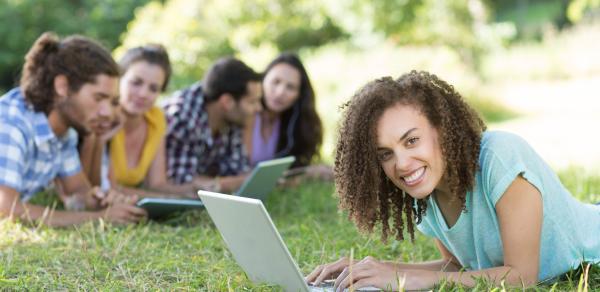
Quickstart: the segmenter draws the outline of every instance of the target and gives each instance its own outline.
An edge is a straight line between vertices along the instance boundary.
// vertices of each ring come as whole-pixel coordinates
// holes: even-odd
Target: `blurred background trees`
[[[0,18],[4,24],[0,28],[0,90],[15,86],[26,51],[42,32],[50,30],[62,35],[78,33],[97,39],[111,50],[116,49],[116,56],[126,48],[148,42],[161,42],[168,48],[175,65],[174,88],[198,79],[213,60],[224,55],[240,54],[255,60],[284,50],[311,51],[332,43],[339,43],[360,48],[378,42],[387,42],[397,45],[440,45],[449,47],[477,74],[481,72],[481,59],[491,48],[522,40],[540,40],[546,31],[554,29],[559,30],[583,19],[586,14],[598,10],[600,0],[474,0],[454,1],[432,0],[383,0],[377,1],[355,0],[295,0],[168,0],[160,1],[138,0],[76,0],[60,1],[38,0],[0,0]]]
[[[168,50],[175,70],[167,94],[201,79],[208,66],[220,56],[235,55],[259,71],[279,52],[289,50],[299,52],[306,66],[317,94],[317,107],[325,125],[324,158],[331,158],[339,105],[349,98],[359,86],[372,79],[383,76],[397,76],[409,70],[428,70],[453,84],[492,127],[509,130],[528,138],[543,155],[558,164],[577,162],[600,165],[600,153],[596,149],[599,141],[572,143],[553,134],[559,129],[581,139],[593,138],[586,126],[600,124],[600,118],[592,120],[600,109],[600,103],[590,103],[597,100],[597,85],[600,81],[600,0],[282,0],[67,0],[61,1],[39,0],[0,0],[0,94],[17,84],[24,55],[37,37],[44,31],[54,31],[62,36],[77,33],[97,39],[112,51],[117,60],[126,49],[150,42],[162,43]]]
[[[73,0],[63,1],[41,0],[0,0],[0,91],[8,89],[14,86],[18,80],[26,52],[37,38],[45,31],[53,31],[62,36],[70,34],[82,34],[96,39],[109,48],[116,48],[120,43],[120,37],[127,28],[127,24],[134,18],[134,8],[145,5],[149,0]]]

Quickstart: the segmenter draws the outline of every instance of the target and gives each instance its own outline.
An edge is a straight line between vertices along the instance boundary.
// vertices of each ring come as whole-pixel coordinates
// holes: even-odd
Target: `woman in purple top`
[[[244,141],[252,164],[279,157],[292,155],[296,157],[293,168],[300,168],[311,176],[316,177],[331,177],[331,167],[320,165],[309,166],[313,159],[318,158],[323,134],[321,121],[316,111],[314,91],[306,71],[298,56],[292,53],[282,53],[269,64],[264,72],[263,89],[264,94],[262,101],[264,110],[253,117],[246,125]]]

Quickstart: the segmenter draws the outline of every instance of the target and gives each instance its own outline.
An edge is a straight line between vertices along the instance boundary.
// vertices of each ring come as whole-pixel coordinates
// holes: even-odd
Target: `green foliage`
[[[53,31],[62,36],[72,34],[82,34],[96,39],[111,49],[117,46],[119,42],[119,37],[133,15],[134,8],[147,2],[147,0],[90,0],[68,1],[32,0],[0,0],[0,18],[3,24],[0,28],[0,74],[0,88],[7,89],[15,85],[18,80],[24,57],[35,40],[45,31]]]
[[[572,0],[569,5],[567,11],[567,16],[570,21],[575,23],[580,21],[584,18],[585,13],[597,8],[600,7],[600,0]]]
[[[175,70],[178,74],[174,76],[173,86],[179,88],[202,78],[204,71],[219,57],[238,54],[261,47],[271,48],[271,50],[298,50],[302,48],[318,47],[333,40],[341,39],[346,36],[327,14],[321,4],[315,1],[304,0],[300,1],[270,0],[250,1],[228,0],[207,0],[203,1],[187,0],[171,0],[164,3],[151,2],[138,12],[125,36],[123,45],[116,52],[118,57],[125,49],[149,42],[157,42],[166,46],[170,54]]]

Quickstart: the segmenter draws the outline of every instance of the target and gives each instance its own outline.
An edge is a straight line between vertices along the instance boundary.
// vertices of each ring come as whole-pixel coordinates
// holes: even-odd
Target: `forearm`
[[[60,227],[76,225],[89,221],[98,219],[102,217],[102,211],[97,211],[93,212],[87,211],[62,211],[51,209],[50,207],[46,207],[24,203],[16,202],[11,210],[13,218],[17,218],[30,223],[39,222],[51,227]]]
[[[220,177],[220,176],[215,177],[211,177],[202,175],[194,177],[193,182],[199,189],[210,190],[218,190],[219,192],[230,193],[238,190],[245,180],[248,174],[240,174],[242,175]]]
[[[118,191],[126,195],[131,196],[136,196],[139,198],[149,197],[158,198],[191,198],[190,194],[185,194],[169,192],[165,190],[152,189],[134,188],[129,187],[119,186]],[[194,198],[198,198],[195,195]]]
[[[530,275],[529,277],[520,273],[518,269],[506,266],[502,266],[476,271],[448,272],[437,272],[437,284],[444,280],[451,282],[464,285],[465,286],[472,287],[476,285],[477,279],[484,279],[492,282],[498,285],[504,284],[509,286],[522,288],[531,286],[537,284],[537,275],[534,276]]]
[[[173,196],[189,198],[198,198],[196,193],[199,188],[192,183],[178,185],[167,183],[151,185],[148,188],[150,192],[163,194],[163,196]]]
[[[95,144],[94,150],[92,154],[92,162],[88,176],[90,183],[94,186],[102,186],[102,164],[103,156],[105,148],[105,143],[99,139],[95,139],[97,140]]]
[[[101,184],[101,178],[102,156],[104,149],[104,142],[100,139],[99,139],[94,135],[88,135],[83,141],[80,151],[80,158],[83,170],[87,178],[90,180],[91,184],[97,186]]]
[[[399,270],[418,270],[437,271],[452,272],[456,272],[460,271],[462,267],[458,264],[455,263],[448,259],[439,259],[425,262],[413,263],[405,263],[387,262],[395,265]]]
[[[230,193],[235,191],[239,189],[244,182],[247,176],[247,174],[243,174],[235,176],[218,177],[218,180],[219,188],[221,192]]]

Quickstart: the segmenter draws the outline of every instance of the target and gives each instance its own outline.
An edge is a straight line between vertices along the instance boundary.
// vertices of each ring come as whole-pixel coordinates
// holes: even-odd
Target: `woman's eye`
[[[415,137],[410,137],[412,138],[407,139],[407,144],[409,145],[413,145],[418,142],[419,138]]]
[[[296,86],[292,84],[289,84],[286,86],[287,90],[292,91],[296,91],[297,89],[297,87]]]
[[[379,152],[377,155],[378,160],[382,162],[389,160],[391,157],[391,152],[385,151],[387,152]]]

